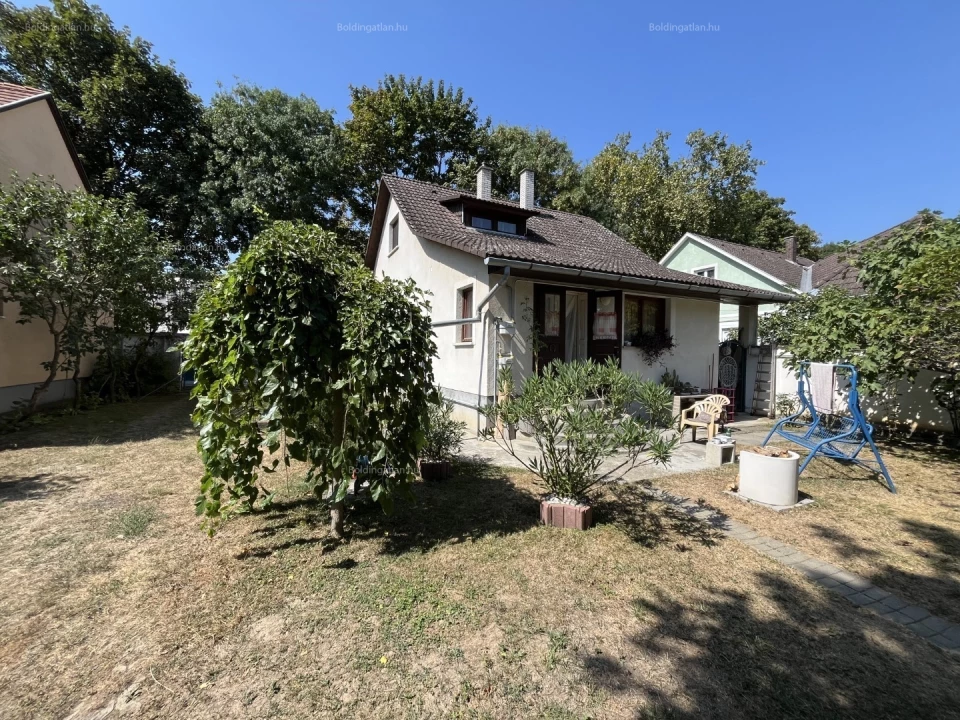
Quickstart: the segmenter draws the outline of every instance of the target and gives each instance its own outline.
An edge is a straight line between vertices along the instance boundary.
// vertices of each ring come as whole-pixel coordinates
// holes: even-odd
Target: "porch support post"
[[[738,339],[741,345],[748,347],[752,347],[757,345],[758,316],[758,307],[754,305],[750,306],[744,305],[739,305],[739,335]]]

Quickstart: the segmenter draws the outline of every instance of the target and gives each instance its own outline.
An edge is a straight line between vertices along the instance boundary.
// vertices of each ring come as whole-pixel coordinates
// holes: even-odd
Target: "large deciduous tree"
[[[348,191],[342,167],[342,135],[331,111],[324,110],[312,98],[291,96],[277,89],[266,89],[238,83],[233,89],[215,95],[206,113],[210,134],[210,150],[203,194],[214,233],[219,234],[231,251],[243,249],[267,222],[279,220],[303,221],[331,229],[340,224]]]
[[[567,143],[543,128],[531,129],[521,126],[499,125],[489,133],[480,155],[471,161],[457,165],[454,174],[454,181],[460,187],[472,190],[475,186],[477,169],[482,162],[493,169],[493,193],[500,197],[515,200],[519,198],[520,173],[526,168],[535,172],[535,201],[538,206],[557,209],[573,209],[579,207],[581,187],[580,183],[581,169]]]
[[[344,123],[353,188],[351,206],[355,219],[362,224],[369,224],[372,218],[378,183],[382,175],[391,174],[441,184],[454,180],[454,167],[469,162],[481,154],[491,121],[481,119],[471,98],[465,96],[463,90],[420,78],[408,79],[403,76],[388,75],[373,88],[367,86],[351,87],[350,119]]]
[[[857,296],[829,287],[816,295],[806,296],[762,320],[762,333],[792,353],[794,361],[851,362],[858,367],[867,393],[893,398],[901,378],[915,379],[920,370],[929,370],[937,375],[930,390],[949,415],[956,435],[960,435],[960,246],[960,218],[946,219],[927,211],[885,240],[877,241],[850,253],[847,259],[859,269],[858,278],[865,291]]]
[[[669,133],[659,131],[653,141],[637,151],[630,148],[630,135],[622,135],[604,147],[584,170],[584,210],[655,258],[659,258],[687,231],[770,249],[782,250],[784,237],[797,235],[801,252],[809,252],[817,234],[792,220],[792,213],[783,208],[783,201],[756,189],[756,173],[762,162],[752,157],[751,143],[735,144],[719,133],[707,134],[699,129],[686,137],[687,154],[673,159],[668,146]]]
[[[364,462],[372,496],[388,511],[394,495],[407,487],[414,474],[434,391],[431,362],[435,347],[423,297],[412,281],[377,280],[335,234],[310,225],[279,222],[264,230],[201,298],[191,322],[191,333],[183,348],[186,368],[195,370],[197,406],[193,419],[200,428],[199,447],[205,468],[196,510],[207,518],[209,529],[235,511],[252,508],[264,492],[260,478],[292,458],[310,463],[307,481],[330,506],[332,534],[341,538],[352,469]]]
[[[128,30],[117,30],[105,13],[81,0],[52,0],[52,4],[20,9],[7,1],[0,4],[0,78],[51,91],[88,175],[94,193],[113,199],[132,194],[159,234],[175,243],[178,256],[184,261],[209,266],[221,257],[220,249],[198,234],[195,220],[199,189],[204,170],[203,116],[201,99],[190,92],[188,80],[170,64],[165,64],[153,53],[151,44],[138,37],[132,38]]]
[[[60,370],[72,370],[78,392],[81,356],[99,350],[105,337],[131,330],[124,318],[145,314],[167,287],[167,248],[151,230],[147,217],[128,200],[103,199],[80,190],[69,193],[54,183],[34,179],[23,181],[15,178],[11,184],[0,188],[0,302],[18,302],[18,323],[42,323],[50,331],[49,358],[42,364],[48,375],[35,388],[23,414],[31,415]]]

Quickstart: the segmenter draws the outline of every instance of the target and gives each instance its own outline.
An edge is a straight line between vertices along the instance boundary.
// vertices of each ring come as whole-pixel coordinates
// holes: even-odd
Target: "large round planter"
[[[543,500],[540,506],[541,521],[546,525],[561,528],[584,530],[588,529],[592,523],[592,507],[585,505],[573,505],[566,503]]]
[[[448,461],[442,461],[438,462],[419,460],[419,466],[420,474],[424,481],[436,481],[448,479],[452,472],[452,463]]]
[[[799,454],[788,450],[788,457],[770,457],[742,450],[739,457],[740,467],[739,494],[745,498],[769,505],[784,506],[795,505],[798,501],[798,474]]]

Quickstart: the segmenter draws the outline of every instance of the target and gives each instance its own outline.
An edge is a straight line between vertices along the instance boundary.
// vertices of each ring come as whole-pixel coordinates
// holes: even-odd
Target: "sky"
[[[630,133],[637,148],[661,129],[672,133],[672,149],[682,152],[685,135],[695,129],[724,132],[733,142],[751,141],[755,157],[763,160],[758,186],[787,200],[787,207],[829,242],[862,239],[901,222],[923,207],[960,213],[960,43],[956,43],[960,2],[701,2],[543,2],[484,0],[449,2],[334,1],[100,0],[98,4],[120,25],[150,41],[163,61],[173,60],[204,99],[237,79],[312,97],[342,120],[349,118],[349,85],[373,85],[387,73],[441,79],[460,87],[493,122],[546,128],[567,141],[579,161],[586,162],[619,133]]]

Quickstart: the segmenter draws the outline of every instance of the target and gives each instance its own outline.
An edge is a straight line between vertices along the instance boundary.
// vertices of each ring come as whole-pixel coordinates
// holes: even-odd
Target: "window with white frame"
[[[692,272],[696,275],[706,278],[716,278],[716,265],[706,266],[707,267],[695,268]]]
[[[391,253],[397,250],[399,243],[399,215],[397,215],[390,224],[389,231],[389,252]]]
[[[457,289],[457,319],[473,318],[473,288],[472,285]],[[457,343],[471,343],[473,340],[472,334],[473,330],[473,324],[468,323],[457,326]]]

